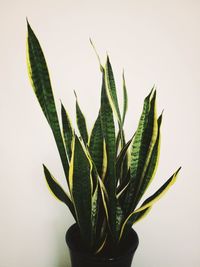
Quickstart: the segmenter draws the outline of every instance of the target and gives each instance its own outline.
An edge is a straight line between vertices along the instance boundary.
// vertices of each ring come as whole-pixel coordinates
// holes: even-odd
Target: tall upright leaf
[[[86,123],[85,116],[84,116],[82,111],[81,110],[79,105],[77,96],[75,92],[74,91],[76,98],[76,118],[77,124],[81,137],[83,140],[86,146],[88,142],[88,133]]]
[[[110,105],[110,104],[106,90],[105,83],[105,72],[103,71],[102,81],[101,102],[101,108],[100,112],[101,118],[101,124],[103,136],[105,140],[106,145],[107,159],[107,171],[105,181],[106,186],[108,194],[109,200],[108,208],[109,212],[110,225],[112,234],[115,239],[114,235],[116,231],[116,175],[115,162],[116,158],[115,137],[115,128],[112,109]]]
[[[143,110],[135,136],[132,143],[131,152],[130,170],[131,174],[131,179],[129,189],[125,200],[126,204],[126,213],[134,209],[137,204],[136,199],[137,201],[140,188],[143,181],[146,170],[149,163],[150,157],[156,140],[158,128],[157,125],[156,111],[155,104],[156,96],[156,92],[154,92],[152,97],[152,90],[151,93],[145,98],[144,103]]]
[[[72,127],[70,119],[67,113],[63,104],[61,104],[61,108],[62,122],[63,133],[65,144],[66,149],[69,161],[70,161],[71,155],[71,149],[72,141],[74,133],[73,133],[74,131]]]
[[[78,137],[75,134],[72,144],[72,154],[70,163],[69,176],[69,182],[71,195],[75,208],[77,220],[80,228],[81,235],[86,244],[91,244],[92,240],[92,195],[93,187],[91,173],[92,169],[92,165]]]
[[[119,123],[121,124],[121,116],[118,101],[114,76],[111,64],[108,55],[107,58],[105,68],[105,85],[108,92],[108,98],[109,96],[111,106],[117,117]]]
[[[161,114],[158,119],[158,132],[156,141],[154,146],[153,149],[149,163],[143,180],[139,190],[138,197],[137,196],[136,202],[138,203],[147,189],[154,177],[157,169],[159,159],[160,149],[160,129],[162,121],[162,114]]]
[[[125,79],[124,72],[123,70],[122,80],[123,78],[123,110],[122,121],[122,125],[123,125],[125,120],[126,114],[128,107],[128,97],[127,92]]]
[[[103,148],[103,136],[101,126],[101,120],[100,111],[94,124],[89,140],[89,150],[92,158],[96,167],[98,173],[101,178],[103,163],[103,153],[104,155]]]
[[[62,163],[66,178],[68,179],[68,173],[69,167],[66,153],[61,132],[58,119],[54,98],[51,85],[49,74],[45,58],[42,50],[38,40],[36,36],[28,23],[27,24],[28,29],[27,46],[27,58],[28,72],[32,86],[42,109],[45,116],[52,130],[58,149]]]

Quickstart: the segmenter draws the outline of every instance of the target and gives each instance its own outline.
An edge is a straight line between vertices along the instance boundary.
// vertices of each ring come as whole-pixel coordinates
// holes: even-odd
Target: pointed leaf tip
[[[77,95],[75,90],[73,90],[76,100],[77,100]]]

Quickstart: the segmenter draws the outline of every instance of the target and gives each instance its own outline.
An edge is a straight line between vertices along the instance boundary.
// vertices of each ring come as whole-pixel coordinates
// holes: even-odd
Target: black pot
[[[134,254],[138,246],[139,242],[138,236],[136,232],[132,229],[118,251],[117,255],[114,256],[102,255],[101,256],[92,254],[86,251],[81,243],[79,231],[78,226],[74,223],[68,230],[66,234],[66,242],[68,246],[70,254],[71,262],[71,267],[130,267],[131,265]]]

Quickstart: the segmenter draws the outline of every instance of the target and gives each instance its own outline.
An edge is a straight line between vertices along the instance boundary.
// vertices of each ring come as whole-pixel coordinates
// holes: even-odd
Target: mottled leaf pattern
[[[157,123],[155,103],[156,94],[154,90],[153,97],[151,93],[145,98],[143,110],[135,136],[132,143],[131,152],[130,172],[131,176],[130,186],[127,193],[125,201],[126,201],[126,214],[132,210],[136,207],[139,191],[143,181],[144,177],[150,158],[156,140],[158,128]]]
[[[92,216],[92,181],[91,172],[92,166],[90,161],[78,137],[75,135],[72,146],[72,154],[70,164],[69,176],[69,180],[70,190],[76,213],[77,220],[79,225],[82,237],[86,244],[91,244],[92,240],[92,224],[91,220]]]
[[[100,111],[96,120],[90,136],[89,143],[89,150],[94,163],[98,172],[98,173],[100,177],[102,173],[103,161],[103,136],[101,126],[101,122]]]
[[[61,105],[61,109],[62,121],[63,133],[66,149],[68,157],[69,162],[71,158],[71,151],[72,141],[74,133],[74,131],[72,127],[70,119],[62,103]]]
[[[105,140],[106,145],[107,159],[107,172],[105,180],[105,184],[107,189],[109,200],[108,206],[110,223],[111,230],[114,238],[116,238],[114,236],[116,229],[116,176],[115,161],[116,157],[115,140],[115,128],[112,109],[110,105],[105,85],[105,73],[103,72],[102,82],[101,101],[101,108],[100,112],[101,118],[101,124],[103,136]]]
[[[76,118],[77,124],[81,137],[83,140],[86,146],[88,142],[88,133],[87,129],[86,122],[85,118],[82,112],[78,103],[78,100],[75,92],[76,100]]]
[[[45,116],[52,130],[58,149],[61,159],[64,171],[67,179],[68,179],[68,171],[69,169],[67,157],[60,128],[55,103],[48,71],[47,65],[41,47],[37,38],[34,33],[29,24],[28,23],[27,52],[27,59],[28,71],[31,83],[38,100]]]
[[[110,100],[110,104],[113,109],[114,113],[115,112],[119,123],[121,123],[121,116],[118,101],[114,76],[111,64],[108,55],[107,58],[104,72],[105,74],[105,86],[107,91],[108,97]]]

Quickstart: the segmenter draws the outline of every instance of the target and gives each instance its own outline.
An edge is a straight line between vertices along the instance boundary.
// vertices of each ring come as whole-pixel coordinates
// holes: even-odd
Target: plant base
[[[71,266],[74,267],[130,267],[131,265],[134,254],[138,246],[139,242],[139,240],[136,232],[132,229],[131,230],[126,240],[122,244],[118,253],[116,256],[108,256],[100,255],[102,256],[94,255],[92,254],[87,252],[81,244],[79,232],[78,228],[76,224],[73,224],[68,230],[66,234],[66,242],[68,246],[70,254],[71,260]]]

